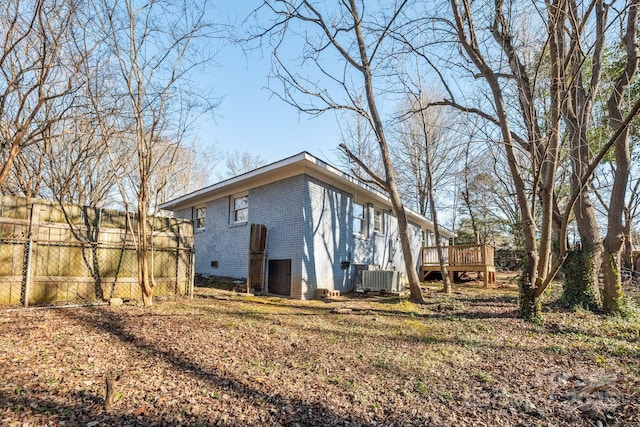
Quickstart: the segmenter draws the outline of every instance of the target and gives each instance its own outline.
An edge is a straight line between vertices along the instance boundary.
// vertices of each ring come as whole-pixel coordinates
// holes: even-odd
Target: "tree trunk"
[[[549,274],[552,260],[553,240],[553,230],[555,183],[558,166],[558,155],[561,139],[560,121],[562,117],[564,70],[565,51],[564,38],[564,25],[566,14],[566,3],[559,0],[554,0],[552,6],[549,10],[549,50],[551,78],[550,93],[550,121],[545,152],[540,157],[540,182],[539,187],[540,213],[541,217],[538,252],[539,256],[536,282],[535,287],[540,287]],[[544,289],[537,289],[536,293],[539,298]]]
[[[533,158],[537,158],[540,165],[540,181],[537,186],[540,209],[540,228],[535,227],[535,221],[527,200],[521,200],[522,196],[526,199],[526,192],[517,191],[522,213],[527,215],[524,229],[527,251],[527,256],[520,291],[520,314],[525,319],[535,321],[541,319],[541,297],[548,283],[552,258],[554,206],[555,182],[558,165],[558,157],[561,141],[560,127],[561,109],[563,100],[562,89],[564,57],[563,26],[566,5],[559,1],[554,1],[549,11],[549,49],[551,82],[550,93],[550,123],[546,139],[547,143],[542,153],[540,147],[535,147],[535,141],[531,141]],[[508,149],[510,167],[513,169],[517,162],[515,154]],[[525,187],[518,181],[522,175],[512,173],[517,189]]]
[[[509,64],[517,81],[519,101],[523,107],[524,123],[527,127],[529,136],[529,152],[534,170],[539,173],[540,183],[536,189],[543,189],[539,195],[534,195],[536,205],[540,204],[540,227],[535,223],[538,216],[534,205],[530,203],[530,196],[520,163],[512,132],[500,81],[498,75],[487,62],[477,45],[476,28],[469,13],[472,7],[469,0],[464,0],[462,6],[455,0],[450,0],[454,16],[458,40],[468,57],[476,66],[479,72],[490,88],[493,106],[500,129],[502,139],[500,146],[504,149],[510,173],[513,180],[519,209],[522,215],[524,241],[526,249],[526,254],[520,286],[520,316],[532,321],[540,316],[540,297],[544,291],[543,284],[548,271],[551,246],[551,224],[553,217],[553,199],[559,138],[558,125],[560,98],[556,92],[559,78],[559,62],[557,57],[551,58],[552,74],[552,114],[556,121],[550,120],[553,127],[546,146],[542,144],[533,102],[533,92],[524,67],[515,53],[513,41],[502,14],[502,3],[496,3],[494,24],[490,31],[510,60]],[[556,47],[552,42],[549,50],[552,55]],[[554,31],[553,25],[549,23],[550,32]],[[555,21],[555,17],[549,21]]]
[[[425,113],[424,108],[420,109],[424,110],[421,112],[422,124],[422,129],[425,139],[425,163],[429,204],[432,220],[434,227],[434,235],[438,256],[439,265],[443,283],[443,292],[449,295],[452,293],[452,285],[450,281],[444,260],[443,250],[440,238],[439,226],[434,194],[433,175],[432,167],[431,150],[429,131],[424,115]],[[420,100],[421,106],[422,107],[422,100]]]
[[[614,145],[615,163],[614,180],[611,193],[607,218],[608,222],[607,233],[604,239],[604,257],[603,270],[604,286],[603,305],[606,312],[611,313],[620,311],[624,303],[624,294],[622,290],[621,271],[621,252],[625,237],[624,212],[627,187],[631,165],[629,138],[629,128],[625,127],[623,131],[618,135]],[[623,129],[624,123],[622,111],[626,94],[632,80],[636,75],[640,59],[640,47],[638,43],[638,10],[640,6],[640,0],[633,0],[629,8],[626,31],[624,37],[624,45],[626,49],[626,59],[625,68],[616,81],[613,92],[607,103],[610,127],[615,131]]]
[[[570,124],[572,168],[573,172],[571,176],[572,192],[581,192],[573,209],[581,243],[581,248],[572,252],[565,261],[567,264],[563,269],[565,276],[562,300],[571,306],[579,306],[596,312],[602,308],[602,300],[599,285],[599,276],[602,263],[603,248],[594,207],[589,196],[588,188],[579,188],[585,174],[584,170],[589,163],[589,157],[586,130],[586,125],[581,127],[577,120],[572,120]]]
[[[535,255],[530,253],[525,259],[524,264],[525,262],[522,275],[519,281],[519,316],[525,320],[534,321],[538,321],[542,317],[541,304],[541,300],[536,295],[536,288],[534,284],[535,277],[536,265]]]
[[[149,244],[150,235],[148,227],[146,188],[146,180],[143,179],[140,187],[138,199],[138,230],[136,238],[138,246],[137,253],[138,278],[142,296],[143,306],[148,307],[152,306],[153,300],[154,286],[150,276],[149,263],[149,255],[150,257]]]
[[[407,277],[410,288],[410,299],[414,302],[423,304],[425,301],[420,288],[420,283],[413,255],[411,249],[411,243],[408,228],[408,223],[405,210],[400,198],[396,183],[394,170],[385,137],[383,132],[382,123],[377,111],[373,98],[370,98],[369,106],[372,111],[372,115],[375,125],[386,175],[386,185],[392,205],[393,210],[396,215],[398,224],[398,234],[401,244]],[[369,78],[367,85],[367,94],[370,88],[372,93],[371,82]]]
[[[600,79],[601,64],[604,45],[605,21],[606,11],[602,0],[597,0],[595,4],[596,10],[596,21],[595,30],[598,35],[593,50],[593,54],[588,86],[584,82],[584,57],[581,51],[574,46],[579,42],[581,28],[571,19],[569,25],[573,32],[570,41],[569,71],[573,78],[566,82],[568,95],[562,111],[569,135],[570,155],[572,168],[571,181],[572,192],[579,195],[573,208],[581,243],[581,249],[574,248],[565,261],[563,268],[565,275],[563,294],[564,301],[572,306],[578,306],[595,311],[601,309],[601,299],[599,287],[599,275],[601,267],[603,250],[595,211],[590,196],[590,188],[582,186],[587,174],[587,168],[591,161],[588,131],[592,124],[592,110]],[[573,0],[567,2],[571,16],[579,15],[577,2]]]
[[[603,293],[603,308],[606,313],[614,313],[620,311],[624,304],[624,293],[622,289],[622,282],[620,268],[620,250],[614,247],[613,250],[609,249],[609,245],[605,244],[603,268],[602,268],[604,284]]]
[[[632,256],[633,245],[632,236],[632,219],[629,207],[625,207],[624,212],[624,223],[625,229],[624,233],[625,239],[624,243],[622,256],[623,264],[625,267],[633,270],[634,266]],[[640,183],[640,181],[637,182]]]
[[[355,0],[350,0],[350,11],[353,17],[356,37],[361,64],[358,69],[362,73],[368,108],[376,139],[380,147],[386,177],[385,184],[392,204],[393,210],[397,217],[399,237],[401,244],[407,277],[410,288],[410,299],[417,303],[425,303],[420,286],[419,278],[411,249],[411,245],[405,209],[401,201],[397,186],[394,169],[385,135],[383,123],[377,107],[374,91],[373,81],[365,39],[362,30],[360,18]]]
[[[599,286],[599,278],[603,257],[603,247],[601,242],[594,210],[588,195],[585,190],[579,197],[574,210],[581,242],[581,248],[573,251],[565,262],[570,263],[564,268],[565,278],[562,299],[572,306],[579,306],[596,312],[602,308],[602,299]]]
[[[596,258],[590,250],[580,249],[574,249],[568,253],[562,268],[565,276],[562,297],[562,301],[572,307],[580,307],[592,311],[597,311],[601,309],[602,305],[602,300],[599,287],[599,277],[600,267],[602,263],[602,249]]]
[[[108,413],[112,410],[116,399],[116,394],[115,384],[117,379],[114,374],[108,373],[105,378],[106,388],[104,404],[104,411]]]
[[[432,180],[431,161],[430,156],[427,152],[427,164],[428,186],[430,210],[434,227],[434,235],[438,256],[439,265],[443,283],[443,291],[447,294],[452,294],[452,284],[450,281],[444,259],[443,249],[440,238],[439,226],[437,212],[435,204]]]
[[[420,286],[420,283],[415,264],[411,250],[411,246],[404,206],[400,205],[396,213],[398,216],[398,221],[399,235],[401,243],[407,276],[410,288],[410,299],[414,302],[424,304],[425,302]]]
[[[609,208],[607,233],[603,242],[604,249],[603,274],[604,285],[603,292],[603,310],[608,313],[615,313],[622,309],[624,302],[624,294],[622,289],[621,268],[621,252],[625,239],[624,234],[625,228],[623,222],[624,201],[630,168],[630,155],[628,138],[629,132],[627,128],[616,141],[615,146],[616,169],[614,175],[614,183],[612,188]]]
[[[448,295],[452,294],[452,284],[449,279],[448,272],[444,261],[444,257],[443,248],[440,239],[439,227],[437,217],[435,210],[435,204],[431,201],[431,209],[433,217],[434,230],[434,234],[438,256],[440,270],[443,282],[443,291]]]
[[[6,159],[5,162],[0,169],[0,188],[6,180],[13,164],[20,151],[20,144],[14,141],[12,144]]]
[[[94,279],[94,290],[96,299],[100,300],[104,300],[104,292],[102,286],[102,274],[100,268],[100,259],[98,253],[98,242],[91,242],[92,260],[92,264],[93,268],[92,271]]]

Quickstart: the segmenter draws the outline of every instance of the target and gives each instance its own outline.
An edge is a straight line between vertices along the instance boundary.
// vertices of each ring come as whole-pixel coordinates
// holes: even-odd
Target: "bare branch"
[[[369,168],[365,163],[361,161],[359,157],[354,154],[344,143],[343,143],[338,146],[347,156],[367,173],[371,178],[374,183],[386,191],[388,191],[388,184],[380,177]],[[369,180],[363,179],[363,182],[367,182]],[[358,175],[356,170],[354,174]]]

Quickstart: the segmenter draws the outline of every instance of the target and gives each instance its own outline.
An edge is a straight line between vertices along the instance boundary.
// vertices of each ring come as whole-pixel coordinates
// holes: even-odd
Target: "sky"
[[[247,151],[257,154],[269,163],[306,151],[331,164],[338,165],[337,148],[340,142],[338,121],[334,112],[327,112],[320,116],[311,116],[299,113],[296,109],[278,98],[267,87],[271,61],[268,52],[245,52],[237,45],[222,46],[216,57],[217,65],[213,65],[207,69],[203,79],[205,84],[210,85],[216,95],[222,98],[220,106],[216,109],[213,119],[207,117],[200,120],[197,132],[200,142],[208,146],[215,144],[214,153],[238,151]],[[225,20],[236,21],[254,2],[244,0],[239,2],[220,2],[219,11]],[[214,172],[221,172],[224,167],[220,164]]]

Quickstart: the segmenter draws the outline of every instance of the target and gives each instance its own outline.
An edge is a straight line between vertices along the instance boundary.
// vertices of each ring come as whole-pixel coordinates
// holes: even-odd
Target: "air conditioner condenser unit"
[[[404,286],[401,279],[401,274],[399,271],[385,270],[364,270],[362,273],[362,283],[357,290],[362,291],[394,292],[400,292],[403,290]]]

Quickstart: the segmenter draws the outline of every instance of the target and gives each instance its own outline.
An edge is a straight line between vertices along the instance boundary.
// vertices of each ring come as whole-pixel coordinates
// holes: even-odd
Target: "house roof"
[[[380,190],[365,183],[306,152],[302,152],[297,154],[233,177],[184,195],[161,204],[159,208],[174,211],[179,210],[234,194],[240,193],[267,184],[291,177],[303,174],[311,176],[336,187],[353,193],[356,197],[373,201],[391,210],[391,203],[389,197]],[[424,228],[433,230],[433,223],[423,216],[405,207],[408,219]],[[440,228],[441,235],[447,238],[456,236],[448,230]]]

